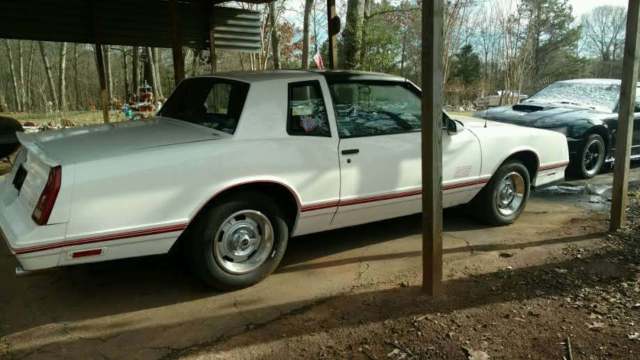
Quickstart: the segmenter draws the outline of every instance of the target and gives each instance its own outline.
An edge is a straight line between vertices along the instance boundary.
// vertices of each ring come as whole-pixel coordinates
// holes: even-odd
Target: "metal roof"
[[[171,47],[173,34],[168,0],[0,0],[0,38],[82,43],[97,43],[115,45],[165,47]],[[226,1],[196,0],[177,0],[177,12],[183,45],[203,49],[209,47],[209,24],[214,25],[215,48],[250,50],[259,50],[260,20],[260,13],[233,8],[228,8],[213,6]],[[246,3],[267,3],[271,0],[241,0]]]

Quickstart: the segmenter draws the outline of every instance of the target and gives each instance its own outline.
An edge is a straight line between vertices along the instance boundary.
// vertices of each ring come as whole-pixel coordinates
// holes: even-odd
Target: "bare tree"
[[[280,65],[279,42],[279,37],[277,29],[277,21],[274,2],[268,3],[269,13],[271,29],[271,43],[272,51],[273,57],[272,55],[273,66],[275,70],[279,70],[281,66]]]
[[[164,93],[163,91],[162,84],[160,76],[160,65],[161,63],[159,53],[159,49],[157,48],[153,48],[153,60],[154,66],[153,66],[155,81],[155,85],[157,89],[156,91],[158,98],[164,97]]]
[[[303,26],[302,61],[302,69],[309,69],[309,52],[310,30],[310,18],[312,9],[314,4],[314,0],[305,0],[304,14],[303,21]]]
[[[60,47],[59,68],[58,95],[59,93],[59,111],[66,111],[67,106],[66,101],[66,61],[67,43],[63,42]]]
[[[55,109],[58,109],[58,101],[56,93],[56,89],[51,69],[51,65],[47,56],[45,47],[43,42],[39,41],[38,43],[44,66],[45,73],[46,75],[50,98],[53,104]]]
[[[135,46],[133,47],[132,48],[132,94],[137,95],[140,82],[139,81],[139,47]]]
[[[606,5],[597,7],[590,13],[583,16],[582,23],[583,35],[588,47],[601,58],[602,61],[609,61],[616,60],[619,55],[621,55],[621,50],[624,44],[624,40],[626,19],[626,11],[624,7],[610,6]]]
[[[359,67],[360,54],[361,50],[363,27],[365,4],[365,0],[348,0],[347,9],[347,15],[345,27],[343,33],[343,41],[342,66],[346,69],[355,69]]]
[[[25,82],[24,63],[22,41],[18,40],[18,74],[20,87],[21,107],[22,111],[27,111],[27,103],[26,86]]]
[[[108,98],[111,102],[113,98],[113,81],[111,64],[111,60],[110,53],[111,53],[109,45],[103,45],[102,48],[103,56],[104,60],[105,72],[107,88]]]
[[[15,105],[18,112],[22,111],[18,83],[14,66],[14,62],[12,50],[8,40],[4,40],[4,42],[7,53],[9,64],[10,76],[11,76],[14,95]]]
[[[78,44],[76,43],[73,48],[73,62],[72,64],[74,73],[73,75],[75,102],[75,109],[79,109],[81,107],[80,94],[79,80],[78,63],[78,57],[79,59],[78,50]]]

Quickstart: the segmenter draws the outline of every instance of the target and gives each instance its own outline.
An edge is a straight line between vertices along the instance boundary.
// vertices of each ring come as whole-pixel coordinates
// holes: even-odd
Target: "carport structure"
[[[213,57],[215,48],[250,49],[254,46],[255,37],[238,35],[239,31],[230,30],[230,42],[220,41],[216,35],[216,28],[234,26],[251,28],[257,19],[249,14],[217,7],[223,0],[65,0],[24,0],[20,1],[0,0],[0,38],[89,43],[95,44],[98,50],[102,44],[165,47],[172,48],[176,83],[184,78],[183,46],[209,48]],[[442,292],[442,140],[442,39],[444,11],[444,0],[427,0],[422,3],[422,46],[423,129],[422,133],[423,219],[423,288],[428,294],[437,295]],[[611,213],[611,230],[615,231],[624,225],[626,205],[634,103],[639,60],[638,23],[640,12],[640,0],[629,0],[628,19],[617,143],[613,198]],[[337,36],[341,23],[337,16],[335,0],[327,0],[329,47],[329,68],[336,68],[337,50]],[[96,51],[105,121],[108,121],[108,102],[101,51]],[[241,0],[246,3],[267,3],[271,0]]]

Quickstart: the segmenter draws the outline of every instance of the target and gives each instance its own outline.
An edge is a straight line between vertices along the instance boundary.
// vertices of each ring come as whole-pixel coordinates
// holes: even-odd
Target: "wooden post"
[[[640,17],[640,0],[629,0],[623,67],[618,124],[616,138],[615,164],[611,212],[610,231],[616,231],[625,225],[625,215],[627,203],[628,182],[630,165],[630,158],[634,120],[636,88],[639,70],[640,57],[639,30],[638,22]]]
[[[99,81],[100,91],[101,105],[103,113],[103,120],[106,124],[110,122],[109,115],[109,109],[110,101],[108,95],[105,66],[103,54],[103,46],[99,43],[95,44],[97,70]]]
[[[96,63],[99,81],[100,91],[100,99],[104,123],[110,123],[109,115],[110,101],[108,94],[105,66],[103,54],[103,48],[96,15],[94,0],[90,0],[89,5],[91,25],[91,29],[93,33],[95,41]]]
[[[327,0],[327,10],[328,32],[328,45],[329,49],[328,54],[328,59],[329,69],[334,70],[337,68],[337,35],[340,31],[340,20],[337,14],[335,0]]]
[[[171,25],[172,41],[172,50],[174,70],[174,75],[175,85],[177,86],[179,82],[183,80],[185,76],[185,69],[182,45],[182,39],[181,26],[179,17],[177,0],[169,0],[168,4],[169,8],[169,13]]]
[[[442,139],[442,93],[443,77],[442,62],[443,0],[430,0],[422,3],[422,108],[422,176],[423,242],[423,290],[431,296],[436,296],[442,293],[442,258],[443,254],[442,239]]]

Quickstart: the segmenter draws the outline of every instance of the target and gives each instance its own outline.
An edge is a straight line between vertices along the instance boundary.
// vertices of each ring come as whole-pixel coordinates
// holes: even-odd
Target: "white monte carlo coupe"
[[[265,73],[233,73],[183,80],[154,119],[18,135],[21,146],[11,172],[0,183],[0,227],[11,252],[18,258],[16,273],[61,266],[164,253],[180,248],[195,273],[208,285],[221,289],[241,288],[255,283],[272,273],[282,259],[290,237],[408,215],[421,212],[420,89],[404,78],[374,73],[284,71]],[[444,114],[443,131],[443,199],[445,208],[468,203],[479,217],[493,225],[511,224],[523,211],[531,188],[563,179],[568,160],[567,139],[559,133]]]

